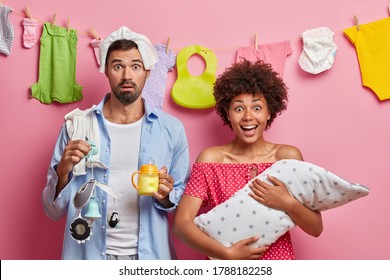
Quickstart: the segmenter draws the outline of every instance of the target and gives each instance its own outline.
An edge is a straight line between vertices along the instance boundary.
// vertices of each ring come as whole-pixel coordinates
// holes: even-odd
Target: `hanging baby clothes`
[[[333,32],[327,27],[321,27],[317,28],[311,29],[302,33],[303,46],[303,50],[298,60],[298,62],[302,70],[312,74],[317,74],[330,69],[333,65],[337,49],[336,45],[333,41],[334,32]]]
[[[102,41],[100,38],[97,38],[93,39],[90,43],[91,47],[93,48],[96,61],[99,66],[100,66],[100,55],[99,53],[100,49],[100,45]]]
[[[38,22],[38,20],[34,19],[24,18],[22,24],[24,28],[23,29],[23,46],[26,48],[31,48],[34,46],[35,46],[37,40],[36,33],[36,29]]]
[[[61,103],[69,103],[82,100],[82,87],[75,82],[76,70],[76,54],[78,38],[75,30],[53,25],[50,23],[43,24],[43,30],[41,38],[39,73],[39,81],[31,86],[32,96],[45,104],[49,104],[55,101]]]
[[[292,51],[289,41],[280,42],[258,45],[257,49],[253,46],[240,47],[237,51],[236,62],[243,58],[244,58],[252,62],[255,62],[259,60],[263,60],[266,64],[267,63],[271,64],[273,70],[279,73],[282,78],[284,71],[286,57],[290,55]]]
[[[216,56],[210,49],[197,45],[194,45],[183,48],[179,53],[177,57],[177,79],[172,88],[172,98],[175,103],[183,107],[197,109],[204,109],[213,107],[215,104],[215,100],[213,94],[213,89],[216,78],[217,62]],[[204,72],[198,76],[192,76],[187,67],[188,61],[193,55],[198,55],[202,57],[206,65]]]
[[[9,13],[13,11],[13,9],[9,7],[2,5],[4,6],[0,6],[0,53],[2,53],[7,56],[10,55],[14,38],[14,29],[12,24],[9,20]]]
[[[366,24],[359,24],[359,30],[357,30],[357,26],[345,29],[344,33],[353,45],[354,45],[359,63],[362,80],[362,84],[372,90],[376,94],[380,101],[390,99],[390,51],[389,53],[390,47],[390,18],[385,18],[380,20]]]
[[[146,82],[143,90],[142,95],[149,104],[157,108],[162,109],[165,94],[166,90],[167,76],[167,72],[172,71],[176,63],[176,54],[165,46],[161,44],[156,44],[155,46],[158,56],[159,60],[150,71],[150,75]]]

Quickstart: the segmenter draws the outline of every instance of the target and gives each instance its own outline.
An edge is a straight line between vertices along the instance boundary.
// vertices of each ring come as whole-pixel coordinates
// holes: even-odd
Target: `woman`
[[[265,140],[263,132],[270,127],[277,115],[287,108],[287,88],[282,80],[269,64],[260,61],[253,63],[246,60],[242,60],[226,70],[216,81],[214,89],[214,95],[216,102],[216,110],[225,125],[229,126],[235,134],[234,140],[226,144],[207,148],[200,153],[192,169],[191,175],[184,194],[178,207],[173,225],[174,233],[181,239],[195,249],[211,258],[224,259],[295,259],[289,231],[272,244],[259,248],[249,246],[259,238],[255,236],[242,240],[229,247],[224,246],[201,231],[193,222],[201,207],[209,203],[213,207],[225,201],[255,176],[269,167],[275,162],[282,159],[292,159],[303,160],[300,150],[290,145],[272,143]],[[270,177],[271,185],[256,179],[251,186],[251,197],[265,206],[285,211],[302,230],[313,236],[318,237],[323,229],[321,214],[305,207],[290,195],[283,183],[276,178]]]

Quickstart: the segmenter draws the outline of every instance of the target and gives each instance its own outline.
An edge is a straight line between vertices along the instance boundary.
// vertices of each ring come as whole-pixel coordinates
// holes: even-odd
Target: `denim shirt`
[[[140,216],[138,248],[139,260],[158,259],[175,259],[176,256],[169,233],[168,213],[175,209],[182,195],[189,176],[189,155],[188,144],[183,124],[176,118],[158,109],[150,107],[144,101],[145,115],[142,125],[139,159],[138,165],[147,164],[152,157],[158,168],[166,166],[169,174],[174,178],[174,186],[169,195],[169,199],[175,205],[170,208],[165,208],[158,203],[156,199],[151,196],[140,196],[139,201]],[[47,183],[42,194],[43,206],[48,216],[55,221],[66,215],[66,223],[64,235],[62,257],[64,259],[106,259],[107,198],[107,193],[96,186],[95,196],[99,202],[99,210],[102,217],[93,222],[90,239],[80,244],[71,237],[70,226],[76,217],[77,211],[73,204],[73,199],[80,186],[92,178],[91,169],[87,167],[85,175],[73,176],[72,171],[69,175],[70,181],[55,199],[56,186],[58,179],[55,169],[61,158],[65,147],[69,140],[65,124],[64,123],[58,137],[47,176]],[[100,161],[109,167],[110,159],[110,140],[102,113],[104,102],[110,97],[106,96],[93,110],[97,118],[100,137]],[[93,178],[100,182],[108,184],[109,175],[110,171],[94,167]],[[83,206],[82,215],[86,212]]]

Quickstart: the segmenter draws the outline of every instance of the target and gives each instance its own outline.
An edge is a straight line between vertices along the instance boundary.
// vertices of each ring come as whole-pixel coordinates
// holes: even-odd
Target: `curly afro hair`
[[[268,109],[270,113],[270,118],[268,121],[265,129],[268,129],[277,115],[281,114],[282,111],[287,109],[288,96],[287,91],[287,87],[277,72],[272,69],[271,65],[261,61],[257,61],[253,63],[245,59],[243,59],[225,70],[217,79],[214,86],[214,96],[216,103],[215,107],[217,113],[221,118],[224,124],[229,126],[232,129],[231,123],[228,119],[227,114],[232,98],[240,94],[244,93],[261,94],[266,100]]]

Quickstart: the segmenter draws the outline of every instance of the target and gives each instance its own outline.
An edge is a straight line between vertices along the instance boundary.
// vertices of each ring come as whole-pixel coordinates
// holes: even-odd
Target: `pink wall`
[[[170,36],[171,48],[176,52],[189,45],[198,44],[214,50],[218,60],[218,74],[235,59],[236,48],[253,43],[253,35],[257,32],[259,44],[290,40],[294,53],[287,59],[284,77],[291,97],[288,110],[276,120],[267,136],[272,141],[292,144],[300,147],[306,160],[323,166],[347,179],[369,186],[372,192],[369,196],[323,214],[324,232],[319,238],[312,238],[296,228],[292,233],[298,259],[390,259],[388,205],[390,174],[389,170],[390,150],[390,101],[380,102],[370,90],[362,87],[359,67],[354,49],[341,31],[353,24],[353,15],[357,14],[361,23],[366,23],[388,16],[387,8],[388,0],[311,1],[307,0],[283,1],[279,0],[269,1],[248,0],[232,1],[187,0],[145,1],[82,1],[36,0],[32,1],[3,1],[15,10],[10,17],[15,29],[15,42],[10,56],[0,55],[0,84],[2,99],[0,103],[1,151],[1,171],[2,177],[0,202],[1,208],[0,259],[60,259],[64,221],[53,222],[44,214],[41,202],[41,192],[45,184],[47,168],[56,138],[65,113],[77,107],[86,108],[99,101],[108,89],[106,78],[98,72],[87,32],[92,25],[102,37],[125,24],[136,32],[147,34],[153,43],[165,43]],[[29,97],[31,84],[36,83],[38,76],[39,44],[30,50],[22,48],[22,9],[28,5],[32,15],[40,20],[38,31],[40,37],[43,21],[50,21],[53,13],[57,13],[57,24],[65,26],[67,16],[71,16],[71,26],[79,31],[77,62],[77,80],[83,87],[84,100],[77,103],[44,105]],[[211,109],[199,111],[181,108],[173,102],[169,93],[177,74],[170,72],[164,109],[184,121],[188,135],[192,162],[204,147],[228,141],[231,135]],[[318,75],[311,75],[302,71],[297,62],[302,49],[300,38],[302,31],[326,25],[335,32],[335,43],[339,46],[333,69]],[[180,259],[196,259],[200,256],[176,239]]]

